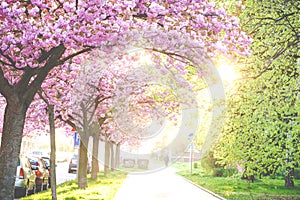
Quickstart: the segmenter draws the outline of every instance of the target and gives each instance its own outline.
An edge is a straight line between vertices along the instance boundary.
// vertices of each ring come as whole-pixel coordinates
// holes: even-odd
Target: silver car
[[[78,170],[78,166],[79,160],[77,159],[79,159],[78,155],[73,155],[73,156],[70,161],[68,171],[68,173],[76,172]],[[90,174],[91,172],[91,164],[90,159],[88,159],[87,168],[87,173]]]
[[[18,198],[31,194],[35,193],[35,188],[36,188],[35,184],[35,180],[36,176],[34,171],[32,171],[36,168],[30,164],[28,157],[24,156],[20,156],[18,159],[18,165],[16,173],[15,188],[15,197]]]

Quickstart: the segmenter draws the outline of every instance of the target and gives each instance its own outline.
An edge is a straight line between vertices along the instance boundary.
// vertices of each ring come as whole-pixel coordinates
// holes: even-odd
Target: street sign
[[[189,150],[194,150],[194,145],[195,144],[191,143],[189,145]]]
[[[187,136],[191,137],[194,136],[194,133],[191,133]]]
[[[193,139],[194,133],[190,133],[189,135],[188,133],[188,138],[187,139],[188,141],[192,141]]]
[[[74,135],[74,147],[79,147],[80,143],[80,136],[78,132],[75,132]]]

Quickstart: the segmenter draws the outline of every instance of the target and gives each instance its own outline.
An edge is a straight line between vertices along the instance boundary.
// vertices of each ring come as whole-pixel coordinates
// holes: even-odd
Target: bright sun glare
[[[219,65],[217,69],[218,69],[219,74],[222,80],[225,81],[231,82],[237,79],[237,73],[235,71],[234,67],[231,65],[225,62]]]

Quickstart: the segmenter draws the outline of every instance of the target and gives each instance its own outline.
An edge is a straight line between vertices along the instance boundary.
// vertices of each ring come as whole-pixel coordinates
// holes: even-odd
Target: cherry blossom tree
[[[0,55],[0,92],[6,100],[0,155],[0,183],[1,187],[0,194],[1,199],[13,199],[14,182],[13,178],[17,165],[17,158],[19,154],[25,120],[25,116],[31,102],[50,71],[54,68],[81,54],[89,51],[96,47],[108,52],[113,50],[107,46],[121,46],[127,43],[137,44],[136,35],[141,35],[148,40],[139,43],[143,48],[165,53],[170,56],[177,56],[197,63],[215,55],[217,51],[230,54],[238,53],[247,54],[248,39],[238,26],[238,18],[227,16],[224,9],[216,9],[214,5],[201,0],[181,1],[146,1],[142,0],[136,1],[105,1],[101,0],[85,1],[52,1],[44,0],[24,1],[6,0],[0,3],[0,36],[1,40]]]
[[[158,109],[153,113],[151,107],[156,104],[157,100],[152,96],[154,92],[151,93],[150,89],[153,85],[149,84],[150,80],[159,79],[165,79],[155,69],[149,70],[144,65],[141,71],[131,65],[136,65],[136,54],[121,56],[115,59],[106,54],[101,56],[101,52],[93,52],[89,61],[84,62],[80,73],[73,87],[75,91],[72,96],[74,97],[73,113],[68,118],[67,123],[74,124],[74,128],[80,132],[82,144],[87,146],[89,136],[91,136],[90,127],[93,131],[93,160],[92,172],[94,179],[96,176],[94,164],[97,164],[96,158],[98,157],[94,152],[98,152],[99,131],[95,121],[98,121],[101,127],[108,115],[109,120],[101,128],[101,132],[105,142],[105,151],[104,172],[106,175],[110,166],[111,169],[115,168],[114,161],[113,145],[119,145],[125,140],[132,143],[132,140],[137,140],[143,136],[137,133],[147,133],[144,128],[139,127],[147,117],[146,114],[154,114],[157,118],[162,116]],[[174,100],[170,98],[170,94],[165,91],[160,93],[155,90],[156,98],[165,106],[164,110],[168,111],[169,118],[174,118],[173,114],[178,108],[178,104]],[[85,147],[81,146],[79,163],[86,163],[85,160],[80,161],[87,153],[82,151]],[[136,121],[136,127],[132,127],[132,121]],[[128,113],[132,116],[125,115],[121,113]],[[115,121],[118,117],[119,124]],[[111,161],[111,166],[109,163],[109,156]],[[129,96],[130,102],[126,101]],[[120,88],[115,88],[117,84]],[[130,107],[130,111],[125,109]],[[124,105],[124,102],[130,106]],[[124,134],[115,134],[120,132]],[[81,172],[85,173],[85,169]],[[81,187],[86,187],[86,184]],[[80,169],[79,176],[81,175]],[[185,96],[189,99],[189,96]]]
[[[52,199],[55,200],[57,199],[56,186],[56,150],[55,127],[67,127],[63,120],[59,120],[57,119],[65,118],[72,112],[72,108],[70,102],[71,91],[73,82],[77,74],[78,68],[76,65],[71,65],[70,63],[66,63],[51,71],[46,78],[37,94],[34,102],[38,102],[40,106],[44,106],[43,110],[47,113],[42,113],[35,110],[34,113],[38,114],[42,118],[48,115],[48,119],[41,123],[41,121],[37,122],[42,125],[49,124],[50,144],[51,149],[50,158],[51,166],[50,170],[51,176],[51,183]]]
[[[105,70],[99,66],[98,68],[93,67],[90,63],[83,63],[82,69],[79,74],[74,85],[73,109],[72,117],[66,122],[71,121],[75,124],[76,128],[75,129],[79,132],[81,140],[80,141],[79,155],[78,178],[78,184],[79,188],[83,188],[87,187],[87,177],[86,179],[88,157],[87,156],[87,148],[89,137],[95,134],[99,134],[99,126],[97,117],[97,109],[99,104],[102,103],[113,95],[110,88],[110,82],[105,75]]]
[[[49,73],[46,79],[42,84],[41,88],[35,96],[27,111],[23,133],[23,137],[36,138],[42,133],[50,133],[51,149],[51,156],[50,154],[51,162],[51,182],[52,186],[51,190],[53,191],[52,196],[53,199],[56,199],[56,193],[55,158],[56,158],[55,151],[55,127],[64,127],[67,132],[69,128],[66,125],[63,120],[57,120],[62,118],[66,119],[68,116],[68,114],[72,112],[72,105],[70,99],[70,92],[72,84],[74,81],[79,67],[75,65],[71,65],[67,63],[67,64],[60,66]],[[3,110],[6,104],[5,99],[1,96],[1,110]],[[0,118],[0,121],[3,122],[3,118]]]

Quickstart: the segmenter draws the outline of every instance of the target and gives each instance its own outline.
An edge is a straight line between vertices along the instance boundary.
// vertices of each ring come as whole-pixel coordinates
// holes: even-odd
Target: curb
[[[207,189],[201,186],[200,186],[184,177],[177,174],[176,175],[180,177],[186,181],[197,187],[202,190],[216,197],[217,198],[219,198],[221,200],[226,200],[226,199],[222,197]]]

